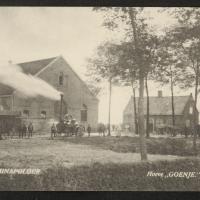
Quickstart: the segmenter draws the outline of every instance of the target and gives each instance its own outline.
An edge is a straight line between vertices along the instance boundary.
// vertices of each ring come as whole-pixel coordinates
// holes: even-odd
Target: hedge
[[[113,137],[85,137],[81,138],[65,138],[64,141],[66,142],[70,142],[78,144],[82,144],[94,146],[98,148],[110,150],[117,152],[121,152],[123,153],[130,152],[134,153],[135,152],[139,153],[140,152],[139,147],[139,138],[137,137],[123,137],[119,138]],[[146,139],[147,145],[147,150],[149,154],[173,155],[186,156],[190,156],[194,154],[192,146],[191,138],[186,139],[184,138],[149,138],[151,139]],[[199,148],[200,150],[200,145]]]
[[[96,191],[109,190],[114,191],[118,190],[123,191],[129,190],[134,191],[200,191],[200,179],[199,177],[187,179],[188,178],[171,178],[151,177],[147,176],[148,171],[161,172],[166,174],[171,171],[184,172],[199,172],[200,166],[200,160],[196,159],[180,159],[182,160],[170,161],[162,161],[150,163],[151,162],[143,162],[132,164],[104,164],[95,163],[90,166],[75,166],[71,168],[65,168],[62,166],[56,166],[55,168],[51,168],[43,172],[39,175],[15,175],[11,177],[7,175],[0,175],[0,190],[39,190],[62,191],[60,190],[69,191]]]

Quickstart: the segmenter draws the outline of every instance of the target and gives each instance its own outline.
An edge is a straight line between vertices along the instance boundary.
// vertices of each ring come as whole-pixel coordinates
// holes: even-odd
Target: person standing
[[[13,126],[10,131],[10,136],[12,139],[15,134],[15,127]]]
[[[20,139],[22,136],[22,123],[20,123],[17,128],[18,132],[18,135]]]
[[[53,124],[51,127],[51,138],[52,140],[54,136],[55,138],[56,132],[56,127],[54,123]]]
[[[23,123],[22,130],[22,138],[25,137],[26,137],[27,129],[27,127],[25,123]]]
[[[32,137],[33,129],[33,125],[31,121],[28,126],[28,137]]]
[[[89,123],[87,128],[88,136],[89,137],[90,137],[91,129],[91,127]]]

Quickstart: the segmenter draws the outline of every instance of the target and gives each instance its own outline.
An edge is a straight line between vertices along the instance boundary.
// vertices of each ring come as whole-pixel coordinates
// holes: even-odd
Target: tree
[[[135,53],[135,61],[136,65],[139,70],[139,95],[138,116],[139,132],[140,138],[140,147],[141,159],[143,160],[147,160],[146,141],[145,143],[144,132],[144,111],[143,107],[144,81],[144,71],[142,65],[142,58],[140,54],[139,41],[139,29],[142,30],[141,28],[144,24],[143,21],[138,18],[137,19],[138,14],[142,12],[142,8],[137,9],[135,8],[108,7],[104,8],[99,7],[101,8],[94,8],[94,10],[99,11],[101,11],[105,13],[105,18],[104,25],[110,29],[110,30],[114,30],[117,27],[119,27],[119,20],[125,23],[129,29],[127,30],[126,31],[127,35],[131,36],[132,43]]]
[[[150,34],[148,34],[143,40],[145,43],[146,48],[145,59],[145,84],[147,103],[146,120],[146,137],[148,138],[150,137],[149,128],[149,116],[150,112],[149,110],[150,106],[149,97],[148,80],[151,79],[152,72],[154,74],[155,69],[157,65],[159,57],[158,56],[159,40],[157,36]]]
[[[178,21],[178,25],[177,25],[171,29],[171,34],[173,35],[174,41],[175,43],[176,41],[176,48],[178,52],[182,55],[181,57],[181,61],[182,65],[186,68],[187,72],[186,76],[187,80],[183,86],[183,87],[188,88],[192,86],[195,86],[195,101],[193,115],[193,121],[194,131],[193,144],[194,152],[197,153],[196,141],[197,137],[197,131],[195,127],[198,124],[196,114],[197,100],[198,94],[199,78],[200,52],[200,10],[197,8],[177,8],[173,10],[172,9],[172,14],[175,16]]]
[[[154,66],[155,68],[156,58],[156,54],[158,42],[158,38],[153,34],[151,33],[150,28],[148,31],[147,26],[148,25],[144,23],[144,18],[142,18],[142,23],[140,26],[136,27],[136,18],[137,10],[132,8],[128,8],[128,12],[131,20],[131,24],[133,31],[133,37],[135,52],[135,61],[136,63],[139,67],[139,83],[140,87],[139,94],[139,98],[138,111],[140,119],[139,122],[139,129],[144,129],[144,124],[142,127],[142,121],[144,121],[144,113],[140,113],[143,109],[143,103],[144,83],[145,80],[145,86],[147,97],[147,103],[146,124],[146,136],[148,139],[149,135],[149,102],[148,81],[148,74],[153,71]],[[144,130],[141,131],[144,132]]]
[[[111,134],[111,130],[110,126],[111,122],[111,105],[112,91],[112,87],[113,83],[116,83],[116,76],[117,74],[116,63],[118,59],[118,57],[114,54],[115,46],[108,42],[105,42],[98,46],[96,51],[96,55],[94,55],[94,58],[92,58],[88,59],[88,72],[87,76],[90,76],[93,80],[93,82],[101,82],[106,79],[108,81],[109,85],[109,102],[108,121],[108,136],[112,135]]]
[[[97,82],[93,80],[90,79],[90,80],[86,82],[87,85],[90,90],[95,97],[97,97],[101,91],[102,88],[99,86],[97,86]]]
[[[120,78],[124,85],[131,85],[133,94],[134,115],[135,120],[136,134],[137,132],[137,120],[135,90],[137,88],[139,76],[138,75],[138,70],[136,64],[135,56],[135,51],[133,47],[131,40],[130,42],[123,42],[116,47],[116,49],[121,52],[119,53],[118,54],[120,63],[118,63],[118,68],[121,68],[121,76]],[[143,49],[144,61],[143,65],[145,69],[145,87],[147,94],[147,101],[146,122],[146,136],[148,139],[149,135],[149,104],[148,83],[148,79],[152,76],[150,76],[156,66],[156,64],[158,61],[157,48],[158,50],[158,39],[156,36],[149,34],[144,34],[142,38],[143,38],[143,46],[141,45]]]
[[[180,61],[181,57],[180,56],[176,50],[176,46],[174,46],[173,42],[169,35],[166,34],[161,40],[160,43],[161,44],[159,48],[158,54],[159,60],[156,67],[154,72],[152,75],[154,79],[154,80],[159,82],[163,85],[169,84],[170,85],[171,97],[172,120],[172,125],[174,126],[176,125],[175,118],[174,94],[174,86],[179,85],[183,80],[185,78],[184,73],[186,73],[185,69],[182,65]],[[175,136],[175,132],[173,130],[173,136]]]
[[[131,87],[131,91],[133,94],[133,102],[134,122],[133,122],[135,126],[135,133],[138,134],[138,119],[137,114],[138,116],[137,108],[136,103],[137,105],[135,92],[138,87],[138,78],[135,61],[135,56],[134,58],[135,53],[133,47],[132,42],[123,42],[119,44],[112,44],[116,46],[115,51],[115,53],[118,57],[118,63],[116,63],[116,68],[118,68],[118,84],[121,86],[129,86]]]
[[[139,130],[140,140],[140,151],[142,160],[147,160],[147,156],[145,136],[144,125],[144,82],[146,74],[147,60],[148,55],[149,51],[148,47],[146,44],[146,40],[149,36],[150,31],[144,17],[143,12],[144,8],[122,7],[124,8],[118,7],[108,7],[104,8],[100,7],[101,8],[94,8],[95,11],[100,11],[104,13],[104,21],[103,25],[112,31],[113,31],[120,27],[120,31],[123,29],[126,37],[123,40],[123,42],[129,41],[131,45],[130,49],[135,53],[131,55],[134,61],[131,70],[131,68],[127,70],[123,69],[118,71],[120,72],[124,70],[128,73],[130,78],[133,74],[136,75],[129,80],[134,80],[136,76],[138,78],[139,88],[138,117]]]
[[[140,49],[139,39],[138,28],[136,22],[138,11],[134,8],[130,7],[126,10],[128,10],[128,13],[131,24],[132,29],[133,43],[134,48],[135,52],[135,62],[137,66],[139,69],[139,93],[138,112],[138,119],[139,129],[140,141],[141,159],[143,160],[147,160],[146,144],[144,136],[144,105],[143,107],[144,101],[144,80],[145,74],[144,70],[142,66],[143,62],[143,60],[140,56],[142,55]]]

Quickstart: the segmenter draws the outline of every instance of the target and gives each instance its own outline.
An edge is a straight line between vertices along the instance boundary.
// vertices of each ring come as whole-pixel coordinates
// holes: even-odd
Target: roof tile
[[[18,65],[21,67],[24,73],[34,75],[37,73],[53,61],[56,57],[52,57],[52,58],[43,59],[34,61],[21,63],[17,64]]]
[[[53,58],[42,59],[29,62],[20,63],[16,64],[19,65],[22,69],[24,73],[34,75],[37,73],[49,64],[55,59],[58,57],[51,57]],[[14,89],[8,86],[1,83],[0,84],[0,95],[11,95],[13,93]]]
[[[149,101],[150,115],[170,115],[172,114],[171,101],[171,96],[168,96],[164,97],[149,97]],[[186,96],[174,96],[174,102],[175,114],[177,115],[181,115],[187,102],[188,102],[190,95]],[[124,111],[124,113],[132,113],[133,111],[133,97],[132,97],[126,107]],[[147,107],[147,99],[145,96],[144,101],[144,111],[146,111]],[[137,107],[139,98],[137,96],[136,99],[136,109]]]

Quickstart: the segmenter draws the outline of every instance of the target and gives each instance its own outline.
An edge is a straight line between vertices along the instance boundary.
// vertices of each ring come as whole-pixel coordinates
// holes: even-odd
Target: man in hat
[[[25,137],[26,137],[27,131],[27,127],[25,123],[25,121],[22,126],[22,138]]]
[[[90,137],[91,129],[91,127],[89,123],[87,129],[88,137]]]
[[[28,126],[28,136],[29,138],[32,137],[33,129],[33,125],[31,121]]]
[[[56,127],[54,123],[53,123],[51,127],[51,138],[52,140],[54,136],[55,138],[56,132]]]

